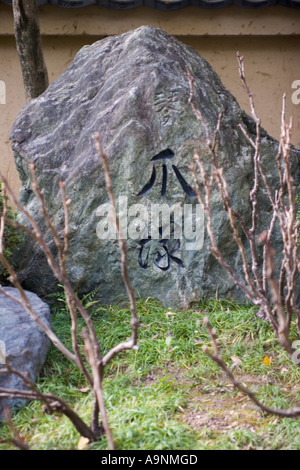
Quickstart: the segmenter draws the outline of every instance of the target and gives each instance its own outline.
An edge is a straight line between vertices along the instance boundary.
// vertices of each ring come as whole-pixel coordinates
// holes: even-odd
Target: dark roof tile
[[[300,8],[300,0],[38,0],[38,5],[44,5],[48,3],[63,8],[78,8],[98,4],[98,5],[112,9],[128,9],[138,7],[142,5],[161,10],[171,10],[183,8],[190,5],[206,9],[214,9],[226,7],[232,5],[236,5],[245,8],[261,8],[273,5],[278,4],[291,8]],[[10,5],[12,4],[12,0],[0,0],[2,2]]]

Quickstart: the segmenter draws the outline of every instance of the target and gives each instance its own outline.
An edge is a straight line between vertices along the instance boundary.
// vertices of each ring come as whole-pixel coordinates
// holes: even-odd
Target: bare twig
[[[276,159],[279,178],[279,188],[273,191],[261,165],[261,124],[256,112],[253,95],[247,83],[245,76],[244,58],[237,53],[239,72],[242,84],[248,95],[251,111],[256,127],[256,136],[254,140],[242,125],[238,126],[254,150],[253,159],[253,185],[249,197],[251,205],[251,226],[247,227],[241,215],[233,208],[223,170],[218,164],[217,147],[217,140],[221,127],[222,112],[212,133],[201,112],[194,106],[194,81],[188,70],[186,75],[190,83],[190,92],[189,101],[196,117],[205,129],[206,143],[211,155],[211,166],[209,171],[205,170],[204,165],[198,154],[194,155],[204,194],[201,194],[199,182],[194,165],[191,165],[198,201],[203,204],[206,217],[207,230],[212,244],[210,250],[221,265],[225,268],[239,288],[243,290],[250,301],[259,307],[258,316],[269,321],[280,342],[281,346],[292,356],[294,350],[290,337],[290,328],[292,316],[296,316],[299,334],[300,334],[300,315],[295,300],[295,289],[296,275],[300,273],[300,264],[298,256],[298,236],[300,223],[297,219],[295,207],[295,189],[291,173],[290,156],[290,139],[292,127],[291,121],[287,124],[285,120],[285,95],[283,98],[281,136]],[[210,199],[212,184],[216,182],[232,231],[234,239],[241,255],[244,275],[242,279],[238,278],[232,267],[228,264],[220,250],[214,232]],[[259,217],[258,196],[261,181],[271,203],[272,212],[268,228],[261,234],[257,234]],[[275,273],[274,260],[274,253],[271,245],[276,223],[278,223],[281,231],[283,249],[279,276]],[[239,234],[240,228],[249,242],[250,254],[246,254],[244,245]],[[263,262],[259,266],[257,250],[258,243],[263,243]],[[280,253],[275,254],[280,257]]]
[[[116,212],[116,206],[109,169],[108,166],[107,157],[103,151],[100,141],[100,134],[96,133],[94,137],[95,139],[96,146],[103,164],[105,179],[106,189],[113,207],[115,215],[116,230],[118,235],[119,246],[121,255],[121,269],[123,281],[127,292],[130,303],[132,333],[131,340],[120,343],[109,351],[102,359],[102,365],[104,366],[108,364],[113,357],[123,350],[132,349],[138,349],[137,343],[138,335],[138,328],[139,322],[137,314],[134,292],[130,284],[127,269],[127,261],[126,240],[123,238],[120,227],[119,219]]]
[[[19,432],[15,426],[13,422],[9,408],[5,408],[4,412],[5,412],[6,419],[5,421],[8,426],[12,432],[13,436],[14,437],[8,440],[9,441],[16,447],[21,450],[30,450],[23,437]]]
[[[208,317],[203,318],[203,322],[207,329],[210,337],[213,348],[213,353],[211,353],[205,345],[203,348],[203,350],[207,356],[217,363],[219,367],[223,370],[234,387],[242,393],[250,398],[260,410],[268,414],[276,415],[281,417],[296,418],[300,417],[300,407],[291,408],[286,410],[276,409],[267,406],[260,402],[254,393],[237,380],[222,358],[219,352],[218,348],[218,344],[215,330],[211,328]]]
[[[18,202],[5,177],[0,173],[0,177],[4,183],[14,203],[22,214],[23,213],[30,223],[32,229],[27,228],[27,232],[39,245],[46,256],[48,264],[56,278],[64,287],[68,307],[72,323],[71,329],[74,354],[65,347],[49,327],[42,322],[37,316],[33,310],[22,287],[18,281],[16,274],[9,262],[5,259],[4,255],[0,255],[0,260],[10,274],[11,280],[14,285],[20,292],[20,299],[12,296],[0,288],[0,292],[12,298],[23,306],[29,313],[33,320],[37,322],[53,343],[60,351],[80,368],[86,377],[90,385],[93,387],[93,380],[85,366],[79,348],[77,340],[77,310],[85,322],[92,338],[94,347],[97,349],[97,354],[100,356],[97,336],[91,319],[75,293],[69,281],[66,271],[66,259],[68,248],[69,220],[68,211],[68,207],[71,201],[66,199],[64,183],[60,183],[65,216],[64,243],[61,243],[59,236],[48,215],[42,194],[38,187],[34,163],[30,165],[33,182],[33,189],[39,201],[44,219],[50,229],[58,249],[58,253],[59,263],[57,264],[42,232],[35,220],[27,210]]]
[[[78,365],[78,361],[75,355],[65,347],[59,339],[53,332],[49,326],[41,320],[41,319],[34,311],[23,288],[19,282],[15,271],[7,259],[4,254],[4,231],[5,223],[10,221],[6,218],[7,210],[7,201],[5,197],[3,199],[3,210],[1,215],[0,236],[0,261],[9,273],[11,281],[18,290],[21,297],[17,297],[12,295],[0,286],[0,292],[21,305],[29,314],[32,319],[37,323],[52,342],[65,356]],[[35,225],[34,230],[27,230],[33,237],[35,239],[40,241],[43,247],[45,247],[47,259],[51,259],[50,264],[55,263],[51,253],[44,239],[38,226],[28,212],[24,209],[26,216],[28,213],[30,223]],[[15,203],[16,199],[5,177],[0,172],[0,179],[2,179],[4,191],[8,191],[13,197]],[[18,203],[18,208],[22,211],[22,206]]]
[[[226,181],[223,174],[223,169],[219,167],[217,156],[217,140],[220,129],[223,112],[220,112],[216,126],[213,135],[211,139],[209,128],[200,110],[197,110],[193,102],[194,94],[194,90],[193,86],[194,80],[187,69],[186,75],[190,83],[190,92],[189,101],[196,117],[204,127],[206,136],[206,143],[211,153],[213,168],[209,177],[207,176],[198,154],[194,153],[194,159],[196,162],[205,193],[205,198],[199,197],[201,189],[197,188],[198,182],[193,166],[192,168],[196,192],[199,202],[204,205],[204,210],[207,216],[207,228],[213,246],[211,250],[213,254],[234,279],[237,284],[246,294],[251,301],[255,302],[256,298],[257,288],[252,279],[249,269],[249,265],[244,245],[240,237],[236,218],[241,224],[242,228],[250,242],[254,260],[253,266],[257,276],[256,283],[261,286],[262,282],[257,270],[257,257],[255,244],[253,243],[254,235],[251,231],[247,229],[242,217],[233,210],[228,190]],[[239,280],[222,255],[219,249],[213,232],[212,225],[210,205],[210,189],[213,181],[216,181],[220,191],[224,208],[228,215],[228,219],[232,228],[234,238],[237,244],[243,260],[243,267],[246,283]]]
[[[16,199],[5,178],[2,176],[5,188],[7,187],[17,207],[28,219],[32,228],[25,231],[38,242],[45,254],[49,265],[57,279],[63,284],[65,291],[67,303],[71,319],[71,324],[72,342],[74,354],[66,348],[52,331],[35,313],[27,297],[25,292],[19,282],[16,274],[12,267],[3,254],[3,248],[0,254],[0,260],[9,272],[12,281],[14,285],[18,290],[20,294],[20,298],[12,295],[0,287],[0,292],[17,302],[25,308],[33,320],[36,321],[52,342],[63,354],[78,366],[84,374],[92,388],[94,387],[94,379],[87,370],[80,352],[77,337],[77,310],[85,321],[89,331],[96,354],[100,359],[99,347],[96,333],[92,322],[88,314],[75,294],[69,282],[66,271],[66,261],[68,249],[69,221],[68,208],[71,201],[66,199],[64,183],[60,183],[65,217],[64,242],[62,243],[56,230],[51,221],[45,206],[44,199],[41,192],[38,187],[35,169],[35,165],[30,164],[33,182],[33,188],[41,207],[43,217],[52,234],[56,244],[58,251],[59,264],[57,264],[43,235],[39,227],[36,222],[30,214]],[[67,415],[74,425],[83,435],[91,440],[95,440],[95,436],[93,432],[68,405],[57,397],[51,396],[51,403],[55,403],[55,410],[60,411]],[[45,402],[47,412],[51,413],[54,411],[46,400],[46,396],[40,393],[30,381],[26,384],[33,390],[33,395],[32,399],[37,399]],[[3,246],[3,232],[2,228],[5,224],[6,218],[6,200],[4,200],[4,209],[1,217],[0,234],[0,247]],[[8,372],[18,374],[18,371],[12,371],[8,366]],[[9,391],[1,391],[5,393],[9,396]],[[24,382],[27,378],[20,376]]]
[[[92,369],[94,381],[94,392],[100,412],[102,421],[102,425],[107,437],[110,450],[115,450],[115,446],[112,434],[110,428],[106,411],[103,393],[103,388],[102,384],[103,380],[104,368],[101,364],[99,358],[95,355],[95,351],[89,335],[86,329],[82,330],[82,335],[84,339],[87,356],[89,363]]]
[[[7,190],[17,208],[27,219],[30,226],[24,226],[18,222],[7,219],[7,207],[5,197],[0,223],[0,260],[9,273],[11,282],[19,290],[19,298],[0,288],[0,292],[20,304],[39,325],[55,346],[80,369],[85,376],[94,393],[94,404],[90,428],[85,424],[78,415],[61,399],[50,394],[44,394],[24,375],[14,370],[8,365],[1,373],[9,373],[18,375],[29,390],[7,390],[0,387],[0,397],[31,399],[39,400],[45,403],[45,413],[61,412],[67,416],[81,435],[93,441],[105,431],[111,451],[115,448],[106,413],[103,392],[103,380],[105,366],[120,352],[127,349],[137,349],[138,323],[134,293],[129,281],[127,270],[127,260],[126,243],[121,234],[119,220],[116,216],[116,222],[121,258],[121,273],[130,303],[132,334],[131,339],[115,346],[102,357],[99,343],[93,323],[88,313],[74,292],[68,278],[66,264],[69,246],[69,207],[71,200],[66,198],[65,186],[63,182],[59,182],[64,212],[64,221],[63,240],[50,218],[45,203],[42,191],[38,187],[37,178],[34,164],[30,164],[32,179],[32,186],[36,197],[39,202],[43,218],[54,240],[57,250],[57,262],[38,224],[28,211],[22,206],[14,195],[7,181],[3,175],[0,176],[4,184],[4,197]],[[73,352],[65,347],[59,339],[52,331],[36,314],[32,308],[24,290],[18,280],[16,273],[4,255],[4,229],[6,223],[10,223],[12,227],[23,230],[36,241],[46,256],[48,264],[56,278],[64,287],[66,300],[71,319],[72,348]],[[103,163],[107,192],[115,210],[115,201],[106,156],[102,150],[99,139],[99,134],[95,140],[98,151]],[[92,373],[89,372],[85,364],[85,360],[81,353],[78,342],[77,319],[79,313],[86,325],[82,333],[84,338],[86,358],[91,368]],[[100,426],[98,420],[100,411],[102,422]]]
[[[47,414],[51,414],[55,412],[60,412],[68,417],[78,432],[83,436],[88,438],[91,442],[96,440],[96,437],[92,431],[77,414],[67,405],[65,401],[58,397],[51,394],[45,394],[41,392],[31,380],[29,377],[12,368],[6,360],[6,369],[1,369],[0,374],[8,373],[16,375],[23,381],[28,390],[22,390],[6,389],[0,386],[0,398],[10,398],[30,400],[37,400],[43,402],[45,406],[44,410]]]

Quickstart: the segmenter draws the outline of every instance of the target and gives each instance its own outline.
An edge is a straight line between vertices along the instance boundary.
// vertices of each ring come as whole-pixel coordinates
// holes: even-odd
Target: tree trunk
[[[32,99],[38,97],[49,86],[47,69],[44,60],[38,17],[38,11],[37,0],[13,0],[13,9],[14,21],[16,44],[21,66],[24,84],[26,100],[28,102]]]

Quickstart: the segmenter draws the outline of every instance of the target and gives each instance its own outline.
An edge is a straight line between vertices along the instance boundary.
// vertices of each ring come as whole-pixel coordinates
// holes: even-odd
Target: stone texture
[[[44,363],[50,346],[50,341],[42,331],[40,327],[30,318],[28,313],[20,304],[1,293],[0,296],[0,341],[5,344],[5,352],[8,362],[12,368],[24,374],[27,373],[32,381],[35,382]],[[50,327],[50,310],[48,305],[39,298],[36,294],[26,291],[29,301],[37,315]],[[27,390],[23,382],[17,375],[6,374],[0,374],[0,388]],[[12,400],[0,398],[0,420],[4,419],[4,407],[8,406],[14,409],[18,409],[24,405],[25,401],[16,399]],[[9,287],[2,288],[11,295],[19,298],[19,293],[17,289]],[[2,363],[0,369],[5,367]]]
[[[119,36],[110,37],[81,49],[68,69],[42,95],[23,108],[12,129],[11,138],[15,159],[22,183],[20,200],[43,226],[36,198],[30,188],[31,177],[27,164],[32,161],[36,164],[39,185],[43,189],[47,206],[56,226],[61,230],[63,213],[58,195],[58,181],[64,180],[72,203],[70,207],[70,253],[68,267],[70,278],[76,290],[82,294],[99,288],[97,295],[105,303],[117,302],[125,297],[120,271],[118,244],[116,240],[101,240],[95,235],[100,218],[97,208],[108,201],[104,185],[102,166],[94,144],[93,133],[99,130],[103,148],[107,154],[116,198],[128,197],[128,206],[139,203],[147,205],[164,202],[170,206],[176,203],[197,205],[188,185],[186,194],[175,172],[179,170],[186,183],[192,185],[192,176],[188,168],[196,149],[207,167],[210,161],[201,124],[196,119],[188,103],[189,83],[184,74],[187,66],[195,80],[195,103],[201,110],[210,128],[214,130],[220,110],[225,110],[220,136],[219,159],[227,178],[235,209],[241,213],[246,221],[250,221],[249,191],[253,180],[252,149],[237,126],[241,122],[253,137],[255,129],[253,121],[240,108],[236,100],[223,86],[219,78],[208,63],[195,51],[161,30],[146,26]],[[178,251],[173,240],[164,248],[162,241],[146,244],[142,254],[139,240],[128,240],[128,267],[131,280],[138,296],[156,298],[169,306],[185,307],[205,296],[219,295],[244,299],[234,284],[207,249],[210,244],[202,221],[198,238],[204,237],[202,246],[196,250],[187,250],[186,240],[182,239]],[[24,248],[22,261],[19,265],[20,278],[26,287],[42,296],[50,291],[56,290],[56,282],[38,248],[28,241]],[[228,260],[238,273],[242,272],[241,262],[218,193],[212,192],[212,206],[217,239]],[[277,181],[275,158],[278,142],[262,131],[262,163],[273,186]],[[264,228],[270,216],[270,204],[262,191],[260,197],[260,229]],[[293,156],[295,181],[299,185],[299,150],[294,149]],[[175,157],[162,160],[150,160],[166,149],[171,149]],[[153,162],[156,169],[156,180],[153,188],[144,194],[140,194],[147,182],[154,178]],[[162,197],[162,178],[167,168],[168,181]],[[280,240],[277,232],[274,244],[276,252],[280,253]],[[171,255],[169,269],[160,269],[168,267],[166,249]],[[147,265],[146,258],[148,247],[151,248]]]

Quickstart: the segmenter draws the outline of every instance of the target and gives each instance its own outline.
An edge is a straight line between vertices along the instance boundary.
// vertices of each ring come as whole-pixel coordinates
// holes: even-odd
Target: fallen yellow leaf
[[[83,450],[88,446],[89,442],[90,442],[88,438],[81,436],[78,442],[77,446],[78,450]]]
[[[267,354],[262,361],[263,363],[264,364],[268,366],[270,366],[272,361],[272,358],[267,356]]]

